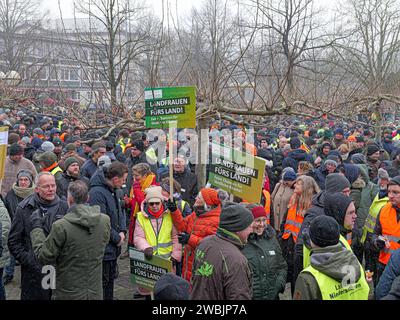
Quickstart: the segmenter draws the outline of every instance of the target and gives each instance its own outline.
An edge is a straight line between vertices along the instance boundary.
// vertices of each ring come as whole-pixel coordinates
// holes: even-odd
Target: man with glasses
[[[92,177],[98,168],[97,165],[98,159],[106,154],[106,147],[104,143],[103,142],[99,142],[92,145],[92,151],[90,159],[86,160],[86,161],[81,168],[81,175],[89,179]]]
[[[8,241],[8,245],[10,252],[21,264],[21,300],[51,300],[51,290],[42,288],[42,279],[45,274],[42,274],[42,267],[37,260],[33,251],[30,238],[30,232],[32,231],[31,216],[34,215],[41,217],[43,224],[43,229],[46,236],[49,234],[53,223],[64,216],[68,209],[67,202],[59,198],[56,193],[56,182],[54,176],[49,172],[42,172],[35,178],[35,192],[23,200],[17,208],[15,214],[11,227]]]

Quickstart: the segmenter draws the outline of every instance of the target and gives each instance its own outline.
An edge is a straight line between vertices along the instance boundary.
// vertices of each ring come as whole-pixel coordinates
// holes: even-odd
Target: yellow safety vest
[[[307,246],[303,244],[303,269],[305,269],[311,265],[311,261],[310,256],[311,251]],[[347,240],[341,235],[340,234],[339,241],[347,250],[348,250],[352,251],[351,247]]]
[[[154,161],[155,163],[157,160],[157,156],[155,150],[152,148],[148,148],[145,153],[147,157]]]
[[[379,195],[377,195],[374,200],[370,207],[369,213],[366,219],[365,224],[363,228],[363,232],[361,240],[361,243],[364,243],[366,239],[368,233],[373,233],[376,224],[376,220],[379,213],[382,207],[383,207],[388,203],[389,199],[390,198],[386,197],[379,199]]]
[[[62,174],[63,170],[58,166],[56,167],[49,172],[54,176],[55,175],[57,174],[55,173],[61,172]]]
[[[152,246],[154,254],[162,258],[166,259],[170,259],[172,254],[173,247],[172,236],[172,232],[173,224],[172,217],[170,213],[166,213],[162,216],[161,227],[159,230],[155,230],[149,218],[145,217],[142,212],[137,212],[137,219],[145,233],[146,239],[150,246]],[[158,231],[157,235],[156,231]]]
[[[320,289],[323,300],[368,300],[368,297],[370,289],[368,284],[365,278],[363,269],[360,264],[361,271],[361,275],[358,281],[345,287],[342,286],[342,283],[334,279],[319,271],[311,266],[308,267],[301,272],[307,272],[311,273],[314,277]]]
[[[123,154],[124,153],[126,148],[126,144],[124,143],[124,139],[121,139],[116,143],[121,146],[122,150]]]

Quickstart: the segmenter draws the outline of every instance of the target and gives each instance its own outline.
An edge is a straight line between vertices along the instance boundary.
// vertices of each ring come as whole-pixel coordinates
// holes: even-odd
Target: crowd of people
[[[209,129],[209,142],[217,142],[265,160],[264,181],[259,203],[248,203],[246,195],[234,196],[208,183],[205,187],[199,185],[194,165],[183,146],[191,137],[183,131],[173,143],[179,154],[172,159],[173,179],[169,176],[168,136],[150,139],[145,132],[117,128],[107,135],[107,130],[84,130],[77,119],[52,117],[0,109],[0,126],[8,126],[8,146],[3,179],[0,190],[0,299],[6,299],[5,286],[14,280],[16,265],[21,267],[21,300],[77,299],[114,300],[114,281],[118,276],[118,261],[129,258],[129,247],[143,252],[149,261],[155,256],[170,260],[173,266],[172,272],[162,276],[155,286],[154,292],[138,287],[132,292],[133,298],[229,300],[278,300],[284,292],[296,300],[343,300],[400,299],[400,176],[400,128],[389,125],[375,133],[370,127],[326,119],[295,118],[290,127],[278,122],[263,126],[251,137],[249,128],[232,124],[228,121],[211,121]],[[56,269],[55,286],[43,286],[43,267],[51,265]],[[166,151],[162,156],[153,142],[164,142]]]

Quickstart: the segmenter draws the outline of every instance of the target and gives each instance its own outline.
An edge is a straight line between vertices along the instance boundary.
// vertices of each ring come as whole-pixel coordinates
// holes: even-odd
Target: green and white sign
[[[214,186],[224,190],[251,203],[260,202],[264,180],[264,174],[266,162],[264,159],[252,156],[250,154],[228,147],[212,143],[212,157],[209,174],[209,182]]]
[[[165,87],[163,88],[145,88],[145,110],[146,128],[165,128],[169,127],[169,122],[177,121],[177,128],[196,128],[196,87]]]
[[[131,281],[138,286],[149,290],[150,291],[154,291],[154,286],[158,279],[163,275],[167,273],[172,271],[172,261],[164,259],[157,256],[154,256],[149,260],[145,258],[144,253],[133,248],[129,248],[130,263],[131,271]]]

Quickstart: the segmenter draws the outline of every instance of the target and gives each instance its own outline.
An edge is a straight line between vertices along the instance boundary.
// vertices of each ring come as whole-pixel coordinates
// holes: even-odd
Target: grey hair
[[[52,174],[49,172],[40,172],[35,178],[34,182],[35,186],[38,186],[39,185],[39,181],[42,176],[47,176],[45,175],[53,176],[54,178],[53,174]]]
[[[71,182],[68,187],[68,195],[72,198],[74,203],[77,204],[83,204],[87,202],[88,198],[88,187],[86,183],[82,181],[78,180],[77,181]]]

